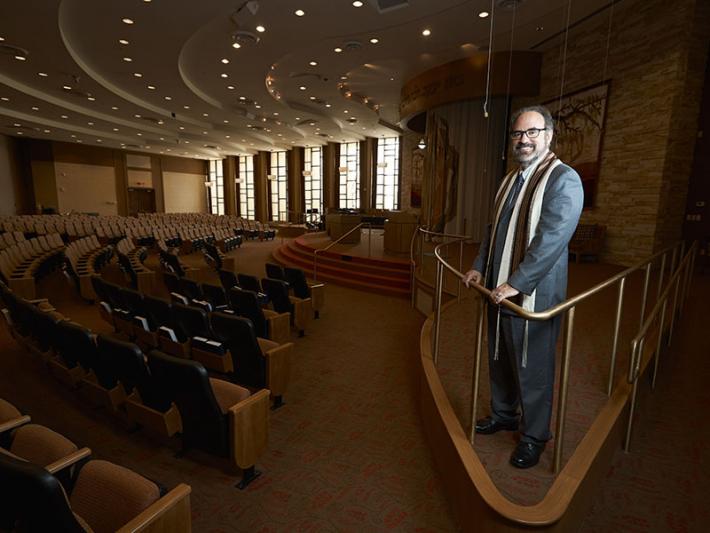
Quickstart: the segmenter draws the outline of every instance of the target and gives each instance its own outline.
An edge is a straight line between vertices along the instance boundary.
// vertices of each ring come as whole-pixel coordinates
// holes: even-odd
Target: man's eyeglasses
[[[526,130],[514,130],[510,132],[511,139],[517,140],[521,139],[524,133],[529,139],[534,139],[538,137],[541,132],[546,130],[549,128],[531,128]]]

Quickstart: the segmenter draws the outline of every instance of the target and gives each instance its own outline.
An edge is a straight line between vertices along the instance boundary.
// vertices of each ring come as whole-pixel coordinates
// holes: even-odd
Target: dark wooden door
[[[128,207],[129,215],[133,216],[141,212],[148,213],[155,213],[155,193],[154,189],[134,188],[128,188]]]

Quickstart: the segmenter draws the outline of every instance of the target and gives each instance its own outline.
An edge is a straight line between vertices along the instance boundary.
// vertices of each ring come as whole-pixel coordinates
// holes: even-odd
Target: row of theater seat
[[[0,250],[3,250],[9,247],[26,240],[24,233],[20,231],[9,231],[0,233]]]
[[[199,449],[224,458],[245,472],[239,486],[244,489],[258,474],[254,464],[266,449],[268,436],[269,390],[257,387],[250,389],[225,380],[213,378],[199,361],[179,358],[154,349],[145,355],[139,346],[112,335],[95,335],[88,329],[67,319],[55,311],[41,308],[19,297],[3,286],[2,298],[7,308],[6,318],[15,339],[31,352],[38,354],[46,363],[52,375],[73,389],[90,405],[103,408],[128,423],[168,438],[179,434],[183,450]]]
[[[0,530],[38,532],[53,531],[128,531],[167,530],[181,532],[190,532],[190,487],[184,483],[167,492],[156,483],[126,468],[103,460],[92,459],[90,448],[81,448],[62,435],[44,426],[30,423],[30,417],[23,414],[13,405],[0,397]]]
[[[148,256],[148,251],[146,247],[137,245],[126,237],[117,243],[116,247],[119,265],[131,286],[136,289],[147,292],[151,292],[155,281],[155,275],[154,271],[146,267],[144,263]]]
[[[102,318],[114,327],[117,332],[134,341],[145,350],[157,348],[174,356],[193,359],[213,371],[225,375],[229,380],[254,389],[265,388],[270,389],[276,408],[282,404],[282,398],[289,384],[293,344],[284,340],[281,332],[285,324],[288,333],[288,316],[282,317],[276,326],[271,326],[271,333],[279,332],[278,341],[269,338],[256,328],[250,318],[236,314],[235,310],[219,306],[214,311],[182,296],[175,301],[171,302],[111,283],[95,276],[95,289],[101,300],[99,307]]]
[[[103,246],[95,235],[75,240],[68,244],[65,251],[64,268],[65,275],[71,280],[82,297],[93,301],[94,295],[90,280],[91,276],[99,273],[106,264],[111,260],[114,250],[112,245]]]
[[[63,263],[64,242],[59,234],[52,234],[18,242],[0,252],[0,280],[27,297],[34,298],[36,292],[35,283],[36,279],[40,278],[59,267]]]

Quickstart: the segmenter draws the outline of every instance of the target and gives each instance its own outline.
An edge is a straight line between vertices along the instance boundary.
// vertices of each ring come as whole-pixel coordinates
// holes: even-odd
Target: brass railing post
[[[443,265],[437,261],[436,280],[435,321],[434,344],[433,350],[434,358],[434,363],[437,364],[439,347],[441,311],[442,291]]]
[[[474,362],[473,373],[471,405],[471,413],[470,417],[471,421],[469,440],[473,446],[475,438],[475,429],[477,414],[477,408],[479,389],[483,332],[484,322],[487,309],[486,300],[480,295],[478,295],[479,303],[479,314],[477,328],[476,344]]]
[[[673,303],[671,309],[671,320],[668,339],[667,346],[671,345],[676,315],[676,309],[679,287],[680,280],[680,276],[677,276],[676,278],[674,290]]]
[[[632,431],[633,420],[635,412],[637,394],[638,390],[638,376],[636,370],[637,365],[636,360],[642,358],[643,354],[643,350],[644,340],[642,339],[633,351],[630,363],[631,367],[630,372],[633,376],[632,387],[632,391],[630,399],[629,414],[627,423],[627,427],[625,439],[624,449],[627,454],[630,450],[630,443]]]
[[[626,279],[625,277],[620,280],[619,285],[614,330],[612,349],[610,364],[609,375],[607,387],[607,396],[611,396],[615,374],[616,360],[617,359],[620,325],[622,313]]]
[[[667,304],[667,297],[664,301],[661,313],[657,343],[652,378],[651,386],[652,390],[655,390],[657,374],[662,344],[662,340],[664,332],[664,327]]]
[[[661,265],[660,269],[658,285],[657,292],[657,302],[660,297],[662,290],[663,281],[665,268],[666,264],[666,258],[667,254],[665,252],[662,257]]]
[[[463,272],[463,240],[459,240],[459,272]],[[458,282],[457,287],[457,299],[460,304],[461,299],[462,289],[462,284]]]
[[[644,321],[646,308],[648,296],[648,289],[650,280],[651,262],[649,262],[645,268],[645,276],[640,315],[639,328],[643,327]]]
[[[571,307],[567,312],[565,323],[564,338],[564,351],[561,363],[559,393],[554,450],[553,455],[553,472],[558,473],[560,469],[562,457],[567,398],[571,351],[572,349],[575,307]]]

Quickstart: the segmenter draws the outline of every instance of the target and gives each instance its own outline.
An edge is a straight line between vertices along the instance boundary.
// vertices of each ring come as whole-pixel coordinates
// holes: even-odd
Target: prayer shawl
[[[498,276],[493,287],[506,283],[511,273],[515,271],[523,259],[529,245],[536,233],[542,209],[542,204],[546,185],[552,172],[561,162],[554,153],[548,152],[532,174],[524,182],[513,209],[505,238]],[[486,273],[491,272],[499,222],[508,197],[520,170],[516,169],[505,177],[495,199],[495,217],[491,232]],[[528,311],[535,311],[536,289],[529,295],[520,293],[510,300]],[[528,331],[528,322],[526,319],[521,367],[527,367]],[[498,350],[500,330],[500,308],[498,308],[494,360],[498,360]]]

